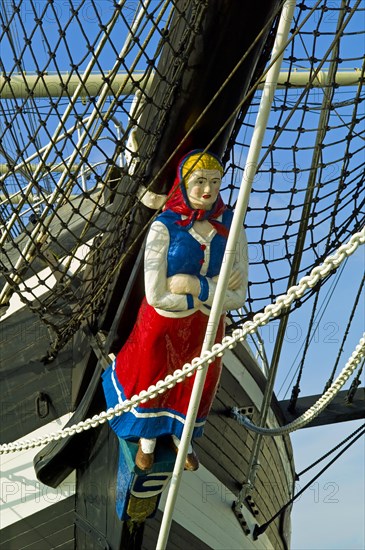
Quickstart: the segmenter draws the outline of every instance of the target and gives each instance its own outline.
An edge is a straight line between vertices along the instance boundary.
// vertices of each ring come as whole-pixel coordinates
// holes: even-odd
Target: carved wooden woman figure
[[[103,383],[108,406],[115,406],[166,377],[200,354],[220,268],[224,257],[224,251],[233,213],[225,206],[219,193],[223,171],[221,161],[212,153],[195,150],[185,156],[179,163],[177,176],[163,211],[152,224],[147,237],[145,256],[145,290],[146,296],[141,305],[136,323],[129,338],[117,356],[115,362],[105,373]],[[171,435],[173,444],[177,450],[181,437],[194,380],[193,376],[175,385],[172,389],[112,420],[110,424],[121,439],[140,441],[135,464],[142,470],[149,470],[153,466],[156,437]],[[244,304],[247,285],[247,246],[243,228],[241,238],[237,246],[234,265],[215,342],[221,341],[224,335],[225,310],[240,308]],[[193,439],[202,435],[205,422],[215,395],[221,372],[221,359],[217,358],[209,367],[193,433]],[[191,444],[185,464],[187,470],[196,470],[200,464]]]

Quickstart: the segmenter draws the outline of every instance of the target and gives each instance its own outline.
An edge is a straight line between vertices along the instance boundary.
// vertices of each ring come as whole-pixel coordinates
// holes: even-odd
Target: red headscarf
[[[208,220],[220,235],[228,237],[228,229],[216,219],[221,216],[226,209],[226,206],[223,201],[220,194],[210,210],[196,209],[192,208],[189,203],[184,182],[184,172],[188,172],[189,176],[195,170],[206,168],[220,169],[223,175],[223,167],[219,158],[212,153],[197,149],[190,152],[181,159],[178,166],[177,173],[173,186],[169,193],[168,198],[163,210],[171,210],[181,215],[186,216],[186,219],[175,222],[186,229],[190,229],[195,221]]]

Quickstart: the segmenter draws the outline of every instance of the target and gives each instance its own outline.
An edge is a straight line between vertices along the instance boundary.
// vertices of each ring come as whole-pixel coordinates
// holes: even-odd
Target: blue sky
[[[318,480],[294,505],[292,516],[293,533],[292,550],[361,550],[365,548],[364,529],[364,441],[358,441],[349,451]],[[347,322],[352,302],[365,266],[364,250],[359,250],[349,261],[339,284],[339,294],[329,305],[318,327],[318,336],[311,346],[303,379],[301,396],[320,393],[336,356]],[[359,426],[358,421],[319,428],[307,428],[293,434],[292,439],[297,471],[301,470],[341,441]],[[289,384],[297,366],[295,359],[305,338],[305,329],[308,323],[309,309],[304,306],[291,317],[281,360],[276,388],[280,399],[289,398],[292,383]],[[365,313],[363,303],[357,313],[338,368],[341,370],[358,341],[363,330]],[[90,39],[98,34],[97,19],[90,6],[86,2],[79,15]],[[68,34],[69,45],[75,55],[82,59],[85,40],[70,27]],[[58,37],[55,27],[55,18],[50,12],[44,19],[44,26],[48,26],[51,46],[56,44]],[[61,23],[68,21],[69,11],[64,0],[55,0],[55,7]],[[111,13],[112,2],[99,0],[98,4],[100,17],[105,21]],[[48,55],[42,36],[35,34],[34,43],[39,39],[38,61],[41,65]],[[262,333],[269,352],[272,348],[273,336],[276,330],[274,322]],[[101,60],[105,71],[113,65],[113,52],[108,46]],[[32,28],[33,23],[31,9],[25,10],[23,2],[23,21]],[[315,473],[316,468],[300,480],[299,486],[303,486]],[[64,70],[68,70],[67,54],[64,49]],[[329,24],[333,19],[333,12],[329,11],[326,16]],[[333,0],[328,6],[337,7],[340,0]],[[32,70],[34,62],[29,58],[28,70]],[[7,56],[10,65],[12,55],[4,51]],[[133,10],[137,2],[128,2]],[[37,10],[41,9],[43,3],[37,2]],[[350,46],[345,52],[350,57]],[[312,6],[314,2],[308,0],[307,4]],[[119,32],[116,28],[114,36]]]
[[[363,437],[348,450],[314,482],[294,504],[292,514],[292,550],[362,550],[365,546],[364,471],[365,459]],[[337,290],[320,320],[308,352],[300,385],[301,390],[300,397],[321,393],[332,369],[344,334],[357,290],[365,268],[365,251],[362,245],[348,260],[341,276],[339,269],[334,277],[338,277]],[[356,430],[364,421],[352,421],[320,427],[310,427],[299,430],[291,434],[296,472],[302,471]],[[296,375],[306,334],[311,301],[292,313],[289,321],[279,365],[275,391],[279,399],[289,399]],[[335,376],[342,370],[364,331],[365,305],[363,289],[362,298],[355,314],[350,332],[345,343]],[[279,322],[274,321],[260,330],[269,358],[272,351]],[[337,453],[333,455],[301,477],[296,488],[296,492],[309,482]],[[354,376],[343,387],[348,389]],[[365,386],[363,373],[361,387]],[[330,280],[324,290],[330,285]]]
[[[305,492],[294,505],[292,516],[293,531],[292,536],[292,550],[362,550],[365,546],[364,519],[364,440],[360,439]],[[308,466],[316,457],[320,457],[364,423],[357,421],[328,426],[304,429],[291,435],[295,453],[296,470],[300,471]],[[322,464],[301,477],[299,484],[299,488],[304,486],[329,459],[326,459]]]
[[[365,518],[364,475],[365,467],[364,439],[361,438],[335,462],[294,504],[292,515],[292,550],[362,550],[365,546]],[[318,333],[318,341],[313,344],[307,366],[302,379],[300,396],[317,394],[321,392],[338,350],[347,322],[350,309],[365,267],[365,252],[363,246],[349,259],[340,282],[341,301],[338,296],[331,303],[320,323]],[[320,427],[308,427],[293,433],[291,437],[295,458],[296,472],[300,472],[339,443],[365,421],[352,421]],[[363,300],[354,318],[354,322],[339,363],[336,375],[341,371],[358,342],[364,329],[365,308]],[[277,385],[280,388],[287,369],[291,364],[303,339],[293,342],[288,339],[284,350]],[[298,483],[298,490],[311,480],[315,475],[337,453],[333,455],[301,477]],[[291,397],[287,382],[278,394],[281,399]],[[291,331],[291,340],[295,339],[296,331]],[[353,377],[343,387],[348,388]],[[364,374],[360,386],[364,387]],[[306,323],[306,316],[300,321]]]

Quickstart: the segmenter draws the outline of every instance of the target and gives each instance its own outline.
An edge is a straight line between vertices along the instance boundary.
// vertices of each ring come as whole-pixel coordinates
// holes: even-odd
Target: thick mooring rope
[[[259,327],[267,324],[270,319],[276,317],[295,300],[301,297],[308,288],[313,288],[317,283],[340,265],[344,260],[355,252],[359,246],[365,243],[365,227],[359,232],[355,233],[348,242],[340,246],[336,253],[326,258],[321,266],[315,267],[308,276],[304,276],[297,285],[292,286],[285,295],[279,296],[274,304],[267,305],[263,312],[256,314],[251,321],[244,323],[241,328],[234,330],[231,336],[224,337],[221,343],[215,344],[211,350],[194,359],[164,379],[135,395],[125,402],[83,421],[42,437],[6,444],[0,445],[0,454],[21,451],[36,447],[74,435],[90,428],[94,428],[142,403],[144,403],[180,383],[187,377],[192,376],[196,370],[213,362],[216,357],[223,356],[227,349],[232,349],[249,334],[254,333]],[[272,429],[258,428],[265,435],[282,435],[298,429],[310,421],[322,411],[329,401],[333,399],[365,354],[365,336],[364,334],[339,376],[329,389],[312,407],[296,420],[284,427]],[[253,430],[252,425],[248,426]]]
[[[247,417],[240,418],[239,423],[250,430],[261,435],[279,436],[287,434],[297,430],[307,425],[324,410],[337,394],[361,361],[365,354],[365,333],[364,333],[354,351],[351,355],[343,369],[336,379],[324,394],[319,398],[317,402],[313,405],[298,418],[286,425],[276,428],[268,428],[257,426],[251,422]],[[233,409],[233,416],[235,416],[235,409]]]

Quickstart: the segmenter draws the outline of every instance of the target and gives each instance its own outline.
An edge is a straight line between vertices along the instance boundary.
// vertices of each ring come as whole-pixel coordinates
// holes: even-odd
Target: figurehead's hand
[[[198,297],[200,293],[200,283],[198,278],[194,276],[185,274],[177,274],[167,279],[167,287],[169,291],[174,294],[190,294],[194,297]]]
[[[231,290],[237,290],[243,283],[243,275],[239,270],[235,269],[233,269],[230,276],[228,285],[228,289]],[[213,282],[217,283],[218,280],[218,276],[216,276],[212,278]]]

